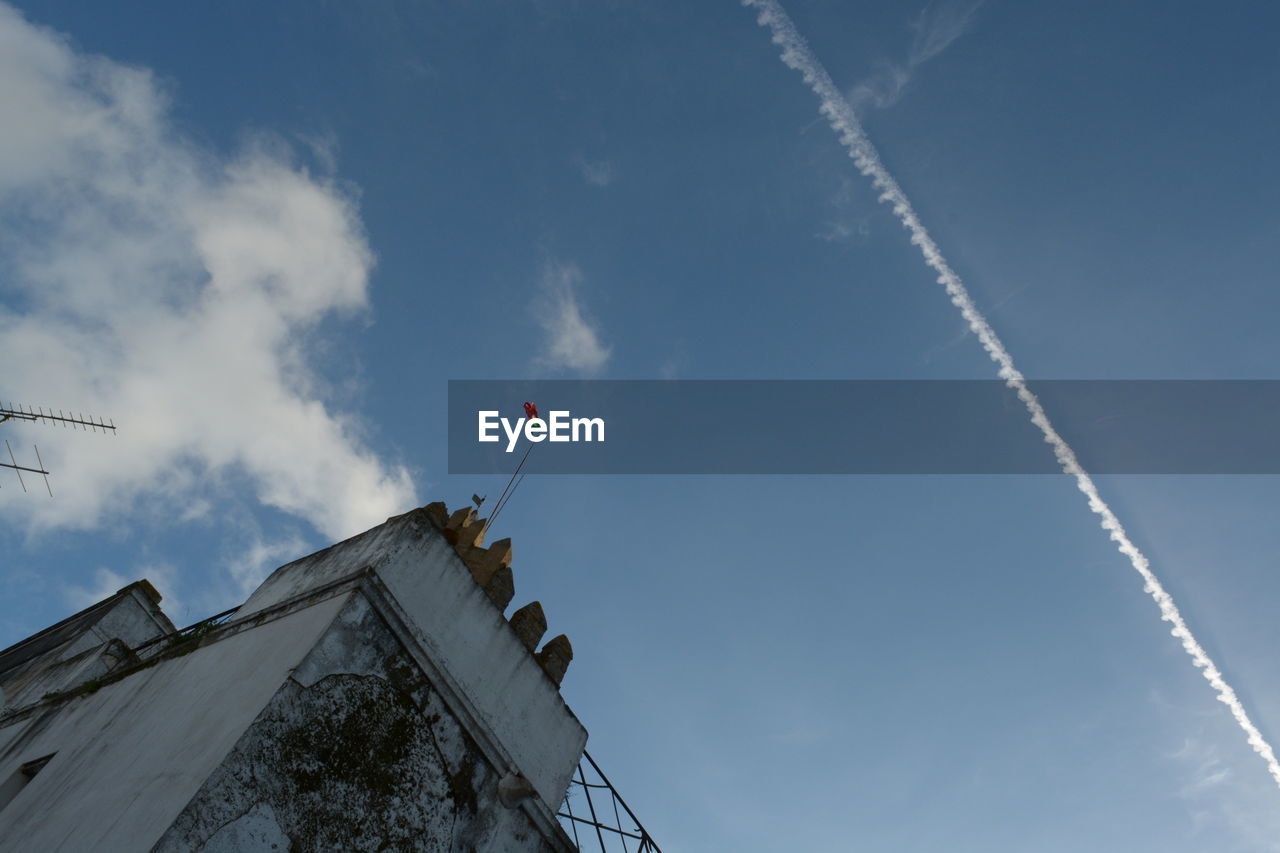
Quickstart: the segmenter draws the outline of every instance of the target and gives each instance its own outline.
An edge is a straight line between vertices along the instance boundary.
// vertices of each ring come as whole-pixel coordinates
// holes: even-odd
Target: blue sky
[[[444,403],[449,378],[991,378],[994,369],[900,227],[818,114],[816,99],[738,3],[378,2],[178,4],[35,2],[0,7],[0,334],[4,399],[94,411],[122,426],[116,438],[15,426],[15,451],[37,441],[54,474],[54,500],[0,482],[0,646],[18,639],[142,575],[153,579],[183,624],[232,604],[270,568],[430,499],[460,504],[503,483],[447,475]],[[591,750],[666,850],[1280,851],[1279,792],[1066,477],[544,478],[526,481],[499,526],[515,540],[517,604],[537,597],[576,649],[563,692],[591,733]],[[1279,61],[1270,42],[1280,14],[1266,4],[875,4],[793,0],[786,7],[1023,372],[1031,378],[1277,378],[1275,270]],[[1099,477],[1101,488],[1264,733],[1278,738],[1276,478]]]

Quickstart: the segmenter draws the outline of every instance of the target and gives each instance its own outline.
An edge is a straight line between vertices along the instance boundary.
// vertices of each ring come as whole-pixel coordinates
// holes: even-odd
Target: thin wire
[[[515,478],[532,448],[532,444],[530,444],[516,469],[513,473],[506,486],[495,502],[491,512],[496,513],[501,504],[504,502]]]
[[[494,511],[490,518],[490,522],[496,520],[498,514],[501,509],[506,507],[510,502],[513,495],[527,476],[527,472],[522,474],[512,487],[510,493],[507,497],[506,501],[499,508]]]
[[[513,484],[517,485],[516,480],[524,466],[535,444],[530,443],[525,453],[499,498],[496,502],[490,517],[486,520],[482,534],[493,524],[501,510],[509,500],[514,491]]]

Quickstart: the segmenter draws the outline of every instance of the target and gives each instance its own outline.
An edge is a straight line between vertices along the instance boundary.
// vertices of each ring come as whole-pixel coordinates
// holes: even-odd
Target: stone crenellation
[[[504,611],[514,597],[514,578],[511,567],[513,549],[509,537],[485,547],[484,542],[488,519],[479,518],[475,508],[467,507],[449,513],[445,502],[432,502],[423,508],[468,568],[476,582],[500,611]],[[534,601],[518,609],[509,619],[509,624],[550,679],[557,685],[561,684],[573,655],[569,639],[563,634],[556,636],[536,652],[537,645],[548,627],[541,603]]]

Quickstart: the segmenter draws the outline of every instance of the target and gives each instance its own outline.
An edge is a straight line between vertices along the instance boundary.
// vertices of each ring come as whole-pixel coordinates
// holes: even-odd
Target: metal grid
[[[571,781],[562,809],[558,814],[562,824],[573,840],[577,849],[583,853],[661,853],[660,849],[590,755],[584,751],[575,776]],[[574,812],[574,797],[579,798],[578,813]],[[623,813],[629,818],[625,823],[622,819]]]

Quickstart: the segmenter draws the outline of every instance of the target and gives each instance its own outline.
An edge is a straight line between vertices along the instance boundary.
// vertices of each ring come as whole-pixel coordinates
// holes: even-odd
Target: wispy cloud
[[[6,435],[27,449],[36,440],[54,477],[55,500],[24,498],[15,488],[0,491],[4,513],[33,529],[91,528],[132,513],[149,501],[174,519],[217,516],[219,502],[246,483],[255,501],[303,519],[330,539],[349,535],[413,504],[415,491],[405,468],[386,464],[365,444],[361,423],[324,402],[325,381],[309,367],[315,327],[326,318],[356,315],[366,309],[372,259],[350,189],[296,165],[282,142],[261,139],[229,159],[184,138],[168,117],[166,94],[148,71],[76,52],[61,36],[28,23],[15,9],[0,3],[0,205],[0,338],[5,342],[0,397],[32,404],[72,408],[114,418],[121,428],[118,437],[41,431],[38,427],[5,425]]]
[[[263,538],[260,533],[254,533],[246,547],[230,561],[229,570],[236,585],[237,600],[242,600],[262,583],[270,572],[282,564],[306,555],[310,550],[304,540],[298,535],[288,535],[278,539],[270,540]]]
[[[151,582],[163,596],[163,605],[166,615],[180,622],[190,616],[189,609],[176,597],[178,584],[177,573],[172,565],[164,563],[152,563],[139,566],[129,577],[103,567],[97,568],[88,584],[68,584],[63,587],[63,599],[72,610],[79,611],[107,598],[134,581],[145,578]]]
[[[603,188],[608,186],[616,179],[615,171],[611,162],[607,160],[589,160],[580,156],[577,160],[578,167],[585,181],[594,186]]]
[[[859,201],[859,194],[853,180],[843,172],[834,176],[835,189],[830,195],[829,204],[832,209],[832,218],[826,220],[814,234],[815,238],[831,243],[852,242],[855,238],[861,242],[871,236],[870,215],[866,213],[856,213],[851,210]]]
[[[982,4],[982,0],[960,0],[960,2],[942,2],[925,8],[910,23],[913,35],[906,57],[902,62],[881,61],[873,74],[856,84],[849,92],[848,99],[856,110],[869,106],[884,108],[892,105],[901,97],[911,81],[917,68],[940,54],[969,29],[975,12]]]
[[[598,329],[580,305],[578,293],[583,277],[578,267],[572,264],[549,263],[544,269],[541,284],[541,291],[535,302],[535,314],[545,333],[542,357],[543,364],[553,369],[567,369],[589,374],[597,372],[605,366],[611,354],[611,349],[603,344]]]
[[[672,380],[679,378],[686,370],[688,361],[686,353],[682,344],[677,343],[658,366],[658,374],[661,379]]]
[[[847,221],[833,220],[826,222],[823,226],[814,236],[826,242],[847,242],[856,237],[865,240],[870,234],[870,225],[867,217],[861,217]]]
[[[1221,737],[1212,733],[1216,727],[1204,720],[1194,736],[1185,738],[1181,747],[1169,756],[1181,766],[1187,781],[1178,792],[1192,818],[1196,832],[1216,841],[1235,840],[1239,846],[1219,843],[1217,847],[1273,853],[1280,853],[1280,816],[1271,805],[1272,794],[1257,783],[1253,768],[1241,766],[1236,751],[1220,743]]]
[[[64,588],[64,597],[68,605],[78,611],[88,607],[110,596],[132,581],[106,568],[98,568],[94,573],[89,585],[71,584]]]

